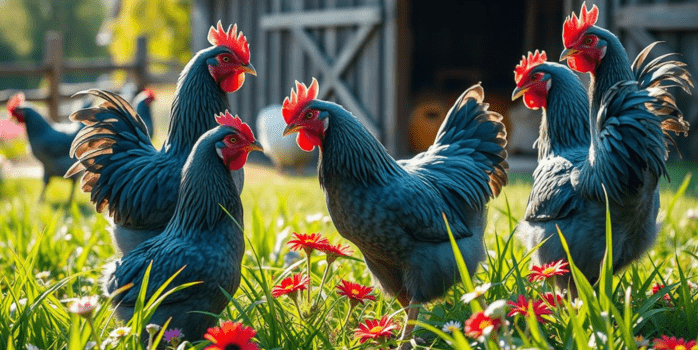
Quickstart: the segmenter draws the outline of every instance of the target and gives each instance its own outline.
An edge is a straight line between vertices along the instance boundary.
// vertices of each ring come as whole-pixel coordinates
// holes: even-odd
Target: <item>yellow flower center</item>
[[[285,290],[289,290],[293,289],[294,285],[290,284],[292,285],[288,285],[284,287]]]
[[[359,295],[359,291],[356,289],[352,289],[351,292],[352,295],[355,296]]]
[[[683,345],[676,345],[678,346],[674,347],[674,350],[687,350],[687,348]]]
[[[555,269],[551,267],[549,267],[544,270],[543,269],[543,274],[548,275],[550,275],[555,272]]]
[[[369,333],[377,333],[381,332],[384,328],[383,326],[377,325],[370,329]]]
[[[481,322],[480,321],[479,328],[481,330],[483,330],[488,327],[493,325],[492,321],[490,320],[485,320]]]
[[[450,326],[446,329],[448,329],[448,331],[452,333],[458,331],[459,329],[458,327],[454,326]]]

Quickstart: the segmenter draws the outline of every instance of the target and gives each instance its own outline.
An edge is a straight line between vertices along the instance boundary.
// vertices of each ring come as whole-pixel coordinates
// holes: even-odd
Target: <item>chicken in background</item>
[[[283,136],[283,131],[286,125],[282,112],[282,106],[278,105],[272,105],[260,111],[256,121],[256,128],[260,142],[265,149],[265,153],[271,160],[279,172],[285,168],[290,167],[295,168],[298,173],[302,173],[303,168],[313,159],[313,153],[303,151],[297,146],[294,136]]]
[[[135,111],[142,119],[145,124],[149,134],[150,138],[153,139],[155,130],[154,129],[153,121],[152,116],[152,104],[156,98],[155,92],[151,88],[146,88],[134,97],[132,104],[136,107]]]
[[[170,284],[168,290],[186,283],[200,282],[194,285],[173,293],[164,299],[148,322],[162,326],[171,317],[168,327],[180,329],[190,341],[201,340],[207,329],[216,325],[220,314],[229,302],[224,292],[234,296],[240,282],[242,258],[244,254],[243,209],[236,182],[231,175],[245,165],[249,151],[263,150],[254,137],[249,126],[227,112],[214,118],[221,125],[203,134],[195,144],[182,169],[176,206],[174,214],[162,233],[144,242],[120,259],[107,265],[103,281],[104,292],[109,295],[129,284],[133,284],[132,288],[114,295],[112,301],[117,317],[126,322],[132,318],[146,269],[152,263],[152,270],[145,295],[146,301],[178,270],[182,270]],[[140,134],[147,134],[143,123],[136,124]]]
[[[202,134],[218,125],[212,116],[229,109],[229,104],[226,93],[237,91],[244,83],[246,74],[257,74],[250,62],[249,45],[242,32],[238,33],[236,24],[225,30],[219,21],[217,27],[210,27],[208,39],[212,46],[198,52],[188,63],[179,77],[171,109],[169,133],[160,151],[153,146],[143,120],[124,99],[113,93],[94,89],[83,93],[94,95],[106,101],[98,107],[80,110],[71,115],[72,120],[83,122],[86,126],[73,142],[70,153],[79,159],[65,175],[69,177],[85,169],[82,181],[82,190],[91,193],[91,199],[99,213],[107,209],[114,222],[112,236],[117,249],[126,254],[140,244],[162,232],[175,212],[182,169],[192,148]],[[242,168],[234,173],[237,191],[241,191],[244,180],[244,173]]]
[[[613,261],[614,273],[626,266],[652,246],[657,232],[656,219],[659,207],[658,178],[667,175],[665,164],[668,139],[662,124],[680,125],[684,123],[671,95],[659,87],[638,88],[635,80],[620,82],[610,88],[602,98],[598,115],[590,114],[588,97],[584,86],[574,72],[560,64],[546,62],[546,54],[537,52],[521,60],[515,71],[516,88],[511,99],[522,97],[526,106],[531,109],[543,109],[539,139],[535,142],[539,152],[539,163],[534,173],[534,182],[524,219],[517,227],[517,233],[529,249],[548,239],[532,256],[534,264],[540,265],[567,258],[557,233],[558,227],[567,241],[574,262],[592,284],[597,281],[605,251],[606,202],[604,190],[608,196],[613,236]],[[559,278],[557,283],[563,288],[573,281]],[[670,112],[663,115],[655,114],[658,108]]]
[[[26,131],[32,154],[41,163],[43,170],[43,185],[40,196],[40,202],[44,201],[47,188],[51,178],[62,177],[75,161],[70,155],[70,145],[74,138],[82,128],[82,123],[50,123],[30,104],[25,101],[24,93],[18,93],[8,101],[7,106],[9,118],[25,126]],[[71,178],[72,184],[68,204],[72,203],[78,174],[74,174]]]
[[[380,142],[349,112],[339,105],[318,99],[318,82],[314,79],[309,88],[299,82],[283,104],[283,113],[287,126],[283,134],[298,133],[297,144],[307,152],[319,146],[321,155],[318,167],[319,182],[325,193],[329,213],[338,232],[361,250],[368,268],[387,293],[396,297],[407,313],[402,339],[409,339],[414,326],[409,322],[417,319],[420,304],[441,296],[460,279],[443,216],[445,214],[471,276],[485,256],[483,242],[488,200],[498,195],[507,182],[506,133],[499,113],[488,111],[482,87],[477,84],[463,93],[448,113],[432,146],[412,159],[397,161],[391,157]]]

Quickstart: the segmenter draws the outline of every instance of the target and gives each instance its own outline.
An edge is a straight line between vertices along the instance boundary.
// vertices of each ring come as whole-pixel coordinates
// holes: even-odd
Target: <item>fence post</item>
[[[138,36],[136,44],[136,50],[134,62],[134,77],[136,82],[137,88],[136,92],[141,91],[147,86],[148,82],[148,68],[147,41],[147,37],[143,36]]]
[[[59,117],[59,106],[61,98],[59,89],[62,78],[63,50],[62,43],[62,33],[57,31],[48,31],[45,36],[45,42],[44,63],[47,67],[48,71],[48,80],[49,84],[48,89],[48,99],[47,101],[49,118],[55,122],[57,122]]]

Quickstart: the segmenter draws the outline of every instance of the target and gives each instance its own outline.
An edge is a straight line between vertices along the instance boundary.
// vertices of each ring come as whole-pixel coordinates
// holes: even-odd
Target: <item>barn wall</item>
[[[209,46],[205,39],[209,27],[220,19],[224,24],[237,23],[250,43],[251,61],[258,73],[257,77],[248,76],[244,87],[237,92],[229,95],[232,109],[253,126],[257,113],[263,108],[272,104],[280,104],[289,93],[296,80],[309,84],[313,76],[320,80],[321,98],[339,102],[362,120],[376,136],[384,142],[390,151],[394,151],[396,147],[394,112],[395,79],[394,62],[393,50],[385,50],[386,45],[393,45],[390,28],[394,25],[385,26],[385,13],[392,10],[393,0],[198,0],[194,3],[192,39],[194,51]],[[269,16],[292,13],[316,13],[325,19],[320,10],[377,8],[381,23],[370,29],[367,40],[357,43],[355,38],[362,29],[362,18],[356,18],[357,24],[310,26],[301,29],[307,34],[305,43],[293,33],[293,28],[269,21]],[[329,78],[328,69],[343,58],[343,50],[350,46],[359,48],[357,55],[349,55],[349,66],[339,79],[343,88],[325,90],[322,83]],[[309,41],[314,44],[316,51],[308,50]],[[358,102],[353,104],[346,99],[352,99]]]

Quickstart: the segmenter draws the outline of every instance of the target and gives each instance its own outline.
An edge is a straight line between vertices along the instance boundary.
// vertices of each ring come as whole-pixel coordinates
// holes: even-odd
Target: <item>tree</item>
[[[111,31],[112,38],[109,49],[115,60],[122,62],[130,60],[135,53],[135,44],[138,36],[144,35],[148,36],[148,52],[151,57],[163,59],[178,59],[184,64],[191,58],[190,45],[190,24],[189,20],[190,8],[189,2],[184,0],[121,0],[119,3],[118,16],[109,22],[108,26]]]

